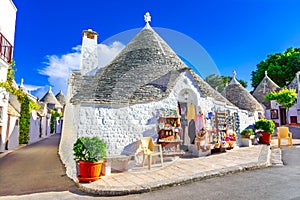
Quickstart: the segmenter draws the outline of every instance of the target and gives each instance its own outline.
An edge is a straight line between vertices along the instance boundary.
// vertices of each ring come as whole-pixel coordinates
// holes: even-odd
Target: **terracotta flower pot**
[[[79,182],[89,182],[94,181],[100,179],[100,173],[101,175],[103,161],[97,162],[92,162],[78,161],[79,169],[79,174],[78,178]]]
[[[259,142],[265,144],[270,144],[271,142],[271,134],[268,132],[261,132],[262,136],[259,138]]]

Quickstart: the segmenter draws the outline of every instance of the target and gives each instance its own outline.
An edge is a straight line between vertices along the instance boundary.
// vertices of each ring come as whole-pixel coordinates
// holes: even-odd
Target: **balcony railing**
[[[9,63],[11,62],[12,58],[12,49],[13,47],[9,42],[4,36],[1,32],[0,34],[0,58]]]

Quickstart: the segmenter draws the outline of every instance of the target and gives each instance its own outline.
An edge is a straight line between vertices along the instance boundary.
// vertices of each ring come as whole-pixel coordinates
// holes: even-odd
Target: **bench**
[[[102,169],[102,175],[106,176],[111,174],[111,172],[119,172],[128,171],[128,165],[129,161],[134,159],[134,156],[126,155],[112,155],[105,158],[104,157],[104,161]]]

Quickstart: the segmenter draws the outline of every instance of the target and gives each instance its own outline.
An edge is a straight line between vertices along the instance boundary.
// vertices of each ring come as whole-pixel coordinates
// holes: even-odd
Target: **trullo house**
[[[181,137],[185,150],[194,145],[193,138],[195,126],[191,126],[196,115],[200,113],[206,117],[207,128],[213,131],[214,122],[210,118],[216,110],[230,110],[236,113],[240,110],[219,93],[208,85],[202,78],[191,69],[187,67],[171,48],[149,25],[149,14],[145,14],[146,25],[108,65],[98,70],[98,61],[97,44],[98,34],[90,29],[83,31],[80,70],[71,72],[68,82],[68,92],[66,98],[62,136],[59,151],[62,161],[66,164],[68,176],[74,178],[76,174],[76,167],[73,158],[72,146],[77,138],[81,136],[100,136],[107,144],[107,155],[134,154],[134,145],[141,137],[150,136],[157,140],[158,134],[158,118],[164,111],[175,111],[181,115],[180,121],[182,129]],[[254,117],[244,112],[238,115],[250,123],[254,122]],[[210,138],[206,138],[208,143]]]

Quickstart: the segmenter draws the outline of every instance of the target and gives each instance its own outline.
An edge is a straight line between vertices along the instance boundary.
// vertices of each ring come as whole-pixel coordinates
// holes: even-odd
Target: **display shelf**
[[[175,111],[169,111],[167,112],[173,114],[171,115],[164,115],[159,117],[158,122],[158,136],[157,143],[158,143],[162,145],[163,152],[163,156],[180,156],[184,154],[184,152],[180,150],[180,145],[184,141],[180,139],[179,134],[182,130],[181,131],[180,120],[180,116],[176,113],[175,115]]]

